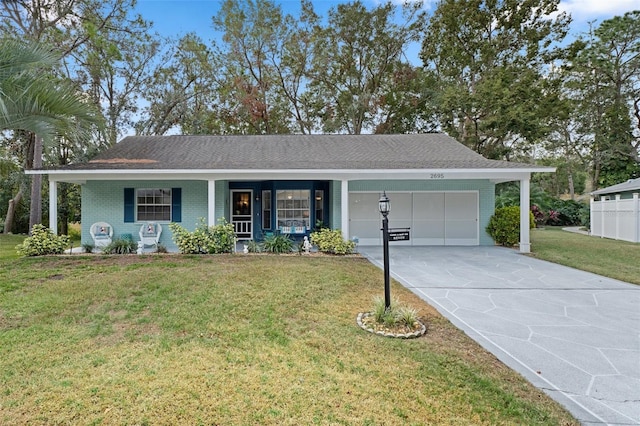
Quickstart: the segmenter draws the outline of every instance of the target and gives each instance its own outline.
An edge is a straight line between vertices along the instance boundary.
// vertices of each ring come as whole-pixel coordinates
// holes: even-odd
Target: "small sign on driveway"
[[[410,240],[410,228],[404,228],[400,229],[396,228],[397,229],[390,229],[388,232],[389,240],[390,242],[395,241],[406,241]]]

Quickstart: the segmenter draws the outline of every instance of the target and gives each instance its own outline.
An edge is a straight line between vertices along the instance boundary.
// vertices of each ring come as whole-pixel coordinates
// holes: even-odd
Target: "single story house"
[[[445,134],[347,135],[325,135],[129,136],[88,162],[33,172],[48,175],[50,186],[50,222],[52,230],[57,230],[57,182],[77,183],[82,186],[82,242],[91,242],[89,228],[93,222],[107,222],[113,226],[115,233],[137,235],[141,225],[149,221],[159,222],[164,228],[160,242],[170,250],[176,249],[167,225],[176,221],[192,231],[201,217],[210,225],[223,218],[233,223],[238,239],[261,240],[266,233],[281,232],[300,237],[309,234],[318,224],[341,230],[345,238],[358,240],[361,245],[382,245],[381,217],[378,211],[378,200],[384,190],[391,201],[390,228],[410,228],[410,240],[394,244],[429,245],[494,245],[485,228],[494,210],[496,182],[519,181],[522,210],[520,252],[530,252],[528,204],[531,172],[553,172],[553,168],[486,159]]]
[[[590,214],[591,235],[633,242],[640,242],[640,178],[638,178],[592,192],[590,203]]]

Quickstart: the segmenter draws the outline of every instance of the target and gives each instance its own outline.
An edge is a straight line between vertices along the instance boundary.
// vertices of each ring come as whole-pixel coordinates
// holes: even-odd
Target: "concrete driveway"
[[[640,425],[640,287],[600,276],[528,257],[510,249],[498,247],[417,247],[395,246],[390,246],[390,270],[393,277],[437,309],[453,323],[508,365],[563,405],[583,424]],[[359,247],[359,251],[373,263],[383,268],[382,247]]]

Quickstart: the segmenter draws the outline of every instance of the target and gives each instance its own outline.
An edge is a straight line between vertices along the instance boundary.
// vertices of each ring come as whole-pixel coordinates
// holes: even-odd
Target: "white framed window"
[[[136,217],[137,221],[171,221],[172,196],[170,188],[158,189],[142,188],[136,190]]]
[[[299,229],[303,227],[310,230],[310,190],[276,190],[276,213],[277,227],[281,229],[284,228],[289,229],[293,227]]]

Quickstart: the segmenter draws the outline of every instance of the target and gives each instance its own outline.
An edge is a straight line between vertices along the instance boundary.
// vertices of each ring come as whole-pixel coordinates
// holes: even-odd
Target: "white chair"
[[[113,227],[109,224],[105,222],[97,222],[90,226],[90,234],[92,238],[94,243],[94,247],[99,248],[105,247],[111,244],[113,235]]]
[[[143,250],[145,246],[149,246],[157,248],[160,238],[162,232],[162,228],[160,224],[153,222],[149,222],[142,225],[139,232],[140,242],[142,245]]]

